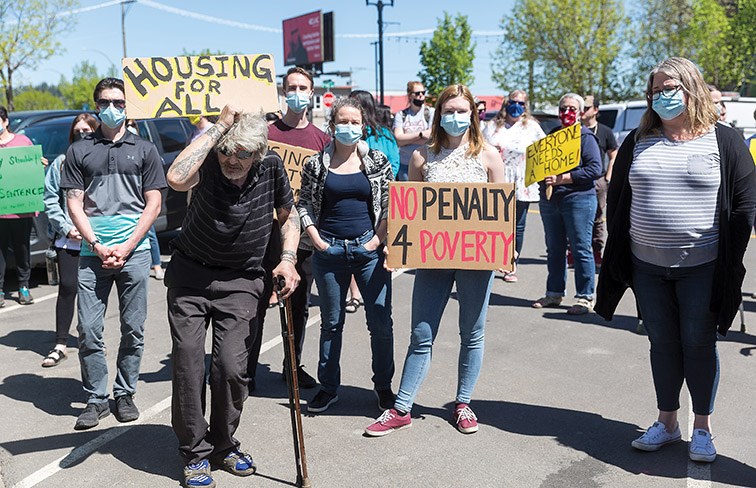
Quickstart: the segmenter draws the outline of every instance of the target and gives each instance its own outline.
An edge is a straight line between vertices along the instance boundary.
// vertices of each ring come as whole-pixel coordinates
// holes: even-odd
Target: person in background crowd
[[[82,238],[80,233],[71,220],[67,210],[65,195],[60,189],[60,179],[61,167],[65,160],[65,153],[55,159],[46,171],[44,196],[45,210],[49,224],[49,237],[56,254],[59,279],[58,293],[55,312],[56,344],[41,363],[42,367],[54,367],[67,358],[67,345],[70,327],[73,319],[77,287],[78,264]],[[69,144],[77,141],[93,133],[100,125],[96,117],[88,113],[81,113],[74,118],[69,133]]]
[[[35,302],[29,290],[29,282],[31,274],[31,233],[36,213],[27,213],[25,214],[14,214],[0,215],[0,308],[5,307],[5,292],[4,281],[7,262],[7,252],[12,247],[16,263],[16,271],[18,279],[18,303],[22,305],[29,305]],[[8,113],[5,107],[0,106],[0,148],[20,147],[33,145],[32,141],[23,134],[14,134],[9,129]]]
[[[161,158],[155,145],[136,136],[126,129],[125,99],[123,80],[105,77],[94,89],[94,98],[102,124],[93,134],[72,144],[67,150],[61,176],[60,188],[66,190],[68,210],[72,221],[87,245],[82,248],[79,260],[78,287],[78,320],[79,348],[83,388],[88,397],[86,407],[76,420],[75,430],[83,430],[97,426],[100,419],[110,414],[108,399],[108,369],[103,338],[104,320],[109,292],[115,282],[118,291],[121,336],[116,363],[117,367],[113,389],[116,419],[121,422],[135,421],[139,416],[139,411],[133,401],[144,347],[144,325],[147,313],[147,282],[149,274],[149,242],[144,238],[161,210],[162,192],[166,185]]]
[[[388,409],[372,424],[364,430],[367,436],[382,436],[411,425],[411,410],[418,391],[429,370],[433,346],[445,307],[455,284],[459,310],[460,353],[458,363],[457,390],[453,418],[457,429],[463,433],[475,433],[478,429],[477,419],[469,405],[482,366],[486,317],[493,278],[493,271],[456,269],[417,269],[415,275],[412,296],[411,338],[404,365],[400,387],[393,408]],[[472,94],[465,85],[452,85],[443,90],[437,101],[429,145],[415,151],[410,164],[409,176],[411,181],[455,183],[503,183],[505,177],[501,157],[495,149],[485,143]]]
[[[391,130],[382,125],[378,120],[374,98],[369,92],[362,90],[355,90],[350,93],[349,97],[357,100],[362,107],[365,115],[365,122],[366,133],[364,137],[370,148],[380,151],[389,159],[394,177],[398,174],[400,163],[400,158],[399,149],[396,139]]]
[[[193,115],[189,117],[190,123],[196,127],[192,135],[190,143],[196,139],[205,132],[217,122],[219,116],[203,116]]]
[[[476,106],[476,111],[479,118],[481,122],[485,121],[486,112],[487,108],[487,105],[485,100],[479,100],[476,96],[475,100]]]
[[[391,112],[391,108],[387,105],[376,105],[376,121],[380,126],[385,128],[393,132],[393,117]]]
[[[329,128],[335,139],[324,150],[307,161],[302,172],[302,185],[298,207],[303,227],[312,241],[315,251],[312,259],[313,275],[318,286],[321,314],[319,377],[321,389],[308,404],[308,412],[321,413],[339,400],[337,392],[341,382],[340,360],[345,313],[344,306],[351,277],[354,276],[364,299],[367,325],[370,335],[374,389],[380,408],[389,408],[395,399],[391,386],[394,371],[393,326],[391,314],[391,273],[384,268],[383,246],[386,238],[388,211],[388,184],[393,178],[390,163],[382,152],[371,149],[363,139],[365,132],[365,117],[360,102],[353,98],[339,98],[332,106]]]
[[[592,242],[594,261],[598,270],[602,263],[602,256],[606,238],[606,226],[605,222],[606,204],[606,196],[614,162],[618,149],[618,145],[611,128],[598,122],[599,100],[592,95],[586,95],[585,100],[585,110],[581,116],[582,126],[590,130],[597,137],[602,165],[602,176],[595,180],[594,184],[596,189],[597,201],[597,208],[593,228],[593,237]]]
[[[718,121],[722,123],[726,123],[726,108],[724,103],[722,99],[722,95],[721,91],[717,89],[715,85],[707,85],[708,89],[718,117]]]
[[[269,125],[268,140],[322,152],[331,139],[328,135],[309,122],[307,115],[314,91],[313,77],[310,72],[300,67],[291,67],[281,83],[286,98],[287,110],[283,118]],[[310,291],[312,283],[311,259],[313,251],[311,242],[305,232],[300,239],[296,259],[296,269],[303,282],[294,291],[290,300],[292,308],[298,383],[301,388],[309,389],[317,386],[316,380],[306,372],[302,363],[302,354],[309,311]],[[251,391],[255,386],[255,377],[262,341],[263,324],[268,305],[268,301],[272,299],[273,287],[271,271],[276,266],[281,247],[278,233],[273,232],[263,261],[266,272],[265,288],[259,304],[257,332],[250,351],[248,370]]]
[[[434,114],[434,109],[425,105],[426,95],[426,89],[420,81],[409,81],[407,87],[408,107],[396,113],[394,118],[393,129],[400,151],[400,168],[396,180],[405,182],[408,178],[409,162],[415,149],[427,143],[430,133],[431,122]]]
[[[743,261],[756,211],[756,168],[738,133],[731,128],[720,124],[701,74],[693,62],[673,56],[661,62],[649,74],[646,91],[647,107],[638,128],[629,134],[620,149],[608,197],[609,236],[599,281],[596,311],[610,321],[624,292],[631,286],[642,313],[650,344],[650,360],[659,413],[657,421],[631,445],[639,450],[654,451],[682,439],[677,416],[682,385],[686,383],[691,396],[694,417],[689,456],[692,461],[711,462],[717,457],[711,434],[711,420],[719,377],[719,364],[716,346],[717,333],[726,334],[738,310],[745,271]]]
[[[256,331],[258,306],[264,286],[263,260],[270,233],[279,231],[273,220],[274,210],[281,225],[282,252],[272,275],[285,278],[283,296],[288,297],[300,282],[295,267],[300,230],[291,190],[281,159],[267,148],[268,127],[262,115],[245,114],[233,106],[225,105],[217,123],[182,151],[171,166],[167,175],[171,187],[179,192],[194,188],[194,195],[180,233],[172,243],[174,251],[166,272],[168,316],[171,329],[173,372],[172,426],[178,439],[180,453],[185,460],[184,481],[187,487],[213,486],[210,461],[236,476],[249,476],[257,470],[251,456],[240,449],[240,443],[234,437],[248,393],[247,359],[249,344]],[[211,408],[209,425],[204,416],[205,364],[205,342],[208,325],[212,322],[213,339],[210,376]]]
[[[599,148],[596,137],[590,129],[581,126],[580,165],[569,172],[557,175],[548,175],[540,184],[540,200],[539,207],[544,228],[547,251],[547,265],[548,273],[545,296],[532,303],[533,308],[558,307],[561,303],[565,293],[567,276],[566,255],[568,240],[575,259],[575,283],[576,289],[575,302],[566,312],[572,315],[587,314],[593,310],[595,284],[595,262],[593,256],[591,242],[597,203],[594,181],[602,175],[602,167]],[[567,93],[559,100],[559,116],[562,126],[551,132],[577,124],[585,107],[583,97],[573,93]],[[553,189],[550,198],[547,191],[549,187]]]
[[[512,272],[504,274],[503,280],[510,283],[517,282],[516,268],[522,251],[527,215],[530,203],[539,201],[538,186],[536,182],[529,186],[525,185],[526,152],[528,146],[546,136],[538,123],[530,114],[527,93],[521,89],[510,92],[505,103],[492,121],[482,130],[487,142],[498,150],[504,163],[505,181],[515,184],[516,194],[516,225],[515,248],[517,255],[515,262],[515,268]]]

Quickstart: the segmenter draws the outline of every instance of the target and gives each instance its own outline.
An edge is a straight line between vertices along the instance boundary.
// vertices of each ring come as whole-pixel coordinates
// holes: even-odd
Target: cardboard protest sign
[[[565,173],[580,165],[580,134],[581,128],[580,124],[575,124],[569,127],[564,128],[539,140],[527,147],[526,162],[525,185],[529,186],[533,183],[542,181],[547,176]]]
[[[192,115],[218,115],[226,104],[231,103],[247,112],[273,112],[279,110],[273,58],[270,54],[250,55],[217,55],[138,58],[123,58],[123,66],[127,117],[134,119],[169,117],[186,117]]]
[[[289,178],[291,188],[294,196],[294,200],[298,201],[299,193],[301,186],[301,174],[304,164],[311,155],[316,154],[317,151],[312,150],[296,146],[293,146],[269,140],[268,143],[268,149],[277,153],[284,163],[284,167]]]
[[[472,183],[451,183],[391,182],[389,188],[388,244],[389,248],[388,266],[394,268],[452,269],[512,270],[514,257],[515,205],[514,184]]]
[[[750,147],[749,147],[752,158],[756,164],[756,136],[755,138],[751,138],[750,143]]]
[[[42,155],[42,148],[38,145],[0,149],[0,215],[30,213],[44,210],[43,196],[44,192],[44,168],[41,161]]]

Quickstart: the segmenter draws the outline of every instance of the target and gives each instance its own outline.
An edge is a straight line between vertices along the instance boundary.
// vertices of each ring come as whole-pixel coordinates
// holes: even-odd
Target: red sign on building
[[[323,52],[323,16],[321,11],[317,11],[283,21],[284,55],[284,65],[305,65],[317,63],[321,63],[325,60]]]

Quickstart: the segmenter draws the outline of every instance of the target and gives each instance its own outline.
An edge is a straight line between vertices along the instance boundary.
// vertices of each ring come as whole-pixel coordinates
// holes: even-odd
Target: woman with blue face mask
[[[438,331],[444,309],[455,285],[459,307],[460,353],[457,368],[457,390],[452,418],[458,430],[463,433],[475,433],[478,429],[477,419],[469,405],[482,365],[486,316],[493,277],[493,271],[452,269],[417,269],[415,273],[412,298],[412,326],[411,337],[396,402],[364,431],[369,436],[382,436],[411,425],[411,409],[419,389],[429,370],[433,343]],[[415,151],[410,161],[409,176],[410,181],[454,183],[504,183],[504,168],[498,152],[484,141],[474,99],[468,88],[463,85],[452,85],[444,90],[437,100],[429,145]]]
[[[504,274],[503,281],[510,283],[517,282],[516,267],[522,249],[527,215],[530,204],[539,201],[539,191],[537,182],[526,187],[525,182],[526,151],[528,146],[546,136],[538,123],[530,114],[527,93],[522,90],[513,90],[508,96],[501,109],[490,123],[486,124],[483,131],[486,141],[498,150],[504,165],[506,182],[515,183],[516,193],[516,224],[515,247],[517,255],[515,263],[515,268],[512,272]]]
[[[313,275],[318,288],[321,313],[320,347],[318,373],[321,389],[308,404],[308,412],[321,413],[339,400],[337,394],[340,384],[340,358],[345,317],[345,303],[351,277],[354,276],[363,298],[371,345],[374,389],[380,408],[390,408],[395,398],[390,387],[394,372],[393,347],[393,325],[391,315],[391,275],[383,266],[384,258],[383,249],[387,231],[388,203],[388,184],[393,178],[391,166],[384,153],[370,149],[363,139],[365,129],[363,108],[356,99],[340,98],[333,103],[329,127],[334,139],[322,152],[311,157],[304,166],[298,206],[302,224],[313,244],[315,250],[312,260]]]
[[[712,439],[710,421],[719,380],[719,364],[716,346],[717,333],[726,334],[736,314],[742,298],[741,288],[745,272],[743,258],[750,236],[756,205],[756,172],[752,158],[735,129],[717,123],[718,115],[701,74],[692,61],[673,56],[652,69],[647,82],[647,108],[638,128],[628,135],[618,152],[607,200],[608,239],[598,285],[597,313],[610,321],[627,287],[633,289],[650,344],[650,360],[658,411],[657,421],[640,437],[631,442],[634,448],[645,451],[656,451],[683,438],[677,416],[683,382],[687,384],[694,417],[688,452],[692,461],[713,462],[717,455]],[[627,399],[637,405],[637,395]]]

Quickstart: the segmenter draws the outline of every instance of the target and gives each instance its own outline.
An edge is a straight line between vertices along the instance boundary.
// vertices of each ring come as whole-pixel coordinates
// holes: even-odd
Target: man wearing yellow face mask
[[[207,131],[211,127],[217,122],[219,116],[206,116],[192,115],[188,117],[191,124],[195,126],[195,130],[192,135],[191,142],[192,142]]]

